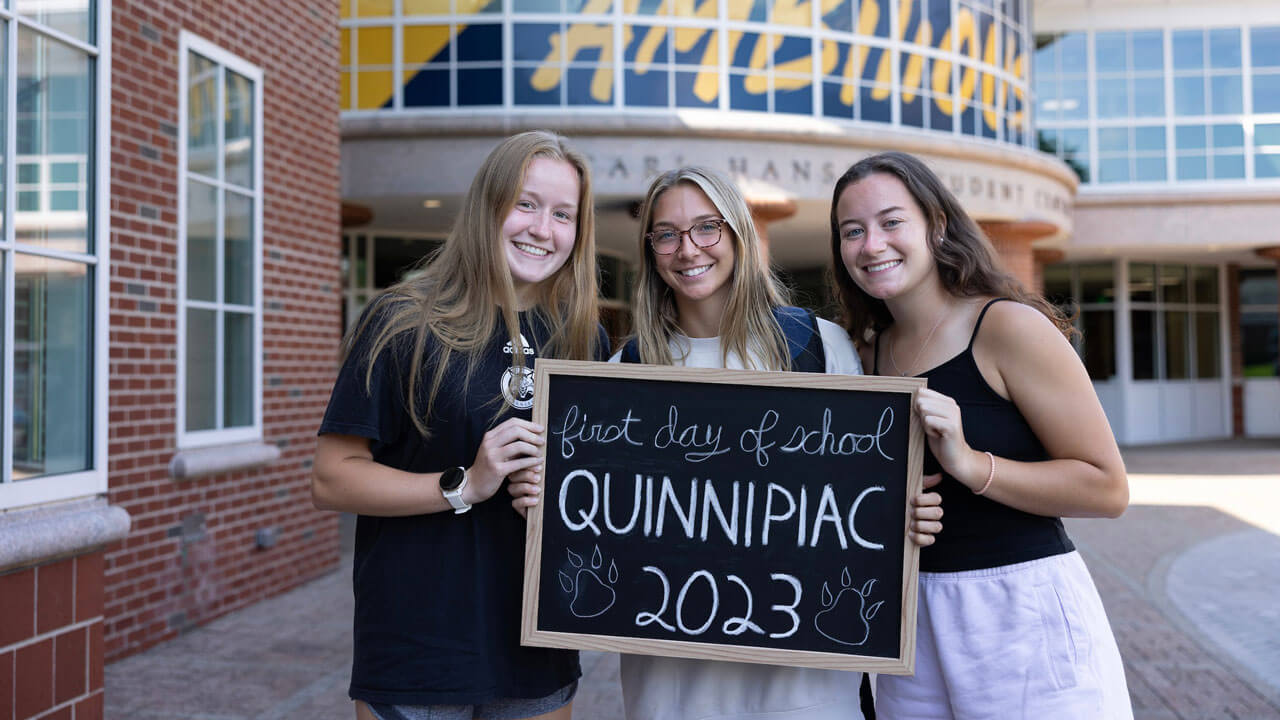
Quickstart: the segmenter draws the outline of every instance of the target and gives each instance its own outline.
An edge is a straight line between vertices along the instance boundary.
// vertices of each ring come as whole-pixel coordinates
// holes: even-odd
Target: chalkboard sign
[[[543,360],[536,362],[534,419],[548,428],[542,501],[529,514],[521,642],[531,645],[892,673],[913,672],[918,549],[908,540],[909,498],[920,491],[923,438],[910,404],[923,379],[776,373]]]

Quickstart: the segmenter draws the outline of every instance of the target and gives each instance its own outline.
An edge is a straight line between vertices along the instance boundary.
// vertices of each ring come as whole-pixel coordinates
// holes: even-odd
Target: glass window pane
[[[1240,305],[1276,305],[1280,300],[1280,273],[1275,269],[1247,269],[1239,271]]]
[[[1188,31],[1174,31],[1172,41],[1173,65],[1176,70],[1189,70],[1202,69],[1204,64],[1203,32],[1199,30],[1192,30]]]
[[[1134,115],[1141,117],[1163,116],[1165,112],[1164,105],[1164,82],[1162,77],[1149,77],[1145,78],[1134,78],[1133,83],[1134,99],[1133,103]]]
[[[1166,311],[1164,315],[1165,323],[1165,379],[1185,379],[1190,377],[1189,364],[1189,313],[1182,311]]]
[[[1272,27],[1259,27],[1251,29],[1251,59],[1253,67],[1280,67],[1280,26]]]
[[[1226,154],[1215,154],[1213,164],[1213,178],[1218,179],[1243,179],[1245,171],[1243,154],[1233,153]]]
[[[14,0],[12,6],[17,13],[43,24],[76,39],[90,43],[96,42],[92,36],[94,4],[89,0],[59,0],[53,3],[46,0]]]
[[[224,368],[224,418],[223,427],[244,427],[253,425],[254,397],[254,363],[253,318],[251,314],[228,311],[224,316],[225,363]]]
[[[1043,274],[1044,296],[1052,303],[1060,307],[1066,307],[1072,303],[1071,272],[1072,266],[1068,264],[1055,264],[1044,267]]]
[[[1216,149],[1231,148],[1240,148],[1244,146],[1244,141],[1243,126],[1239,124],[1222,124],[1213,126],[1212,133],[1213,144]]]
[[[1274,377],[1280,374],[1280,364],[1278,364],[1278,346],[1280,346],[1280,313],[1274,310],[1269,312],[1247,312],[1241,314],[1241,329],[1243,364],[1243,369],[1245,377]]]
[[[1254,157],[1255,167],[1255,176],[1259,178],[1271,178],[1280,177],[1280,153],[1255,153]]]
[[[85,53],[36,33],[24,27],[18,29],[17,78],[18,162],[74,164],[86,168],[79,176],[87,179],[77,184],[77,197],[89,197],[89,157],[92,101],[91,60]],[[64,197],[56,208],[29,207],[33,212],[19,212],[15,227],[17,242],[72,252],[91,253],[89,222],[91,208],[80,202],[68,203]]]
[[[225,76],[226,80],[225,141],[225,178],[227,182],[249,188],[253,187],[254,146],[254,87],[250,79],[227,69]]]
[[[1127,32],[1100,32],[1095,34],[1095,68],[1098,73],[1114,72],[1123,73],[1128,69],[1127,46]]]
[[[1115,376],[1115,345],[1114,310],[1086,310],[1081,313],[1082,337],[1082,359],[1091,379],[1097,381],[1108,380]]]
[[[1206,156],[1202,154],[1194,154],[1196,155],[1179,156],[1176,161],[1177,169],[1177,180],[1203,180],[1208,178],[1207,161]]]
[[[1253,86],[1252,90],[1253,102],[1253,112],[1258,113],[1271,113],[1280,112],[1280,73],[1271,72],[1266,74],[1258,73],[1253,74]]]
[[[1155,278],[1155,266],[1151,264],[1130,264],[1129,286],[1130,300],[1134,302],[1155,302],[1154,288]]]
[[[1196,377],[1202,379],[1220,377],[1219,326],[1219,317],[1217,312],[1199,312],[1195,314],[1196,332]]]
[[[1141,71],[1162,71],[1164,66],[1163,55],[1163,31],[1138,31],[1132,34],[1132,65],[1134,70]]]
[[[1174,77],[1174,97],[1175,111],[1176,115],[1192,116],[1205,114],[1204,78],[1198,74],[1193,76],[1179,77]]]
[[[224,291],[223,302],[230,304],[252,305],[254,301],[254,272],[253,199],[228,190],[225,195]]]
[[[185,396],[186,406],[185,431],[209,430],[216,428],[216,375],[217,369],[216,346],[216,311],[188,308],[186,320]]]
[[[1103,183],[1114,182],[1129,182],[1131,179],[1129,157],[1099,159],[1098,165],[1099,181]]]
[[[1089,263],[1077,265],[1077,271],[1079,276],[1081,293],[1080,303],[1111,303],[1115,300],[1114,277],[1114,263]]]
[[[1188,302],[1187,268],[1181,265],[1162,265],[1159,270],[1160,282],[1163,301],[1169,303],[1183,303]]]
[[[1087,66],[1087,35],[1083,32],[1075,32],[1062,35],[1057,45],[1059,49],[1061,64],[1064,72],[1076,71],[1082,73]]]
[[[1133,358],[1133,380],[1148,380],[1156,378],[1155,329],[1155,312],[1148,310],[1136,310],[1131,312],[1131,338]]]
[[[1141,157],[1135,158],[1135,173],[1134,180],[1141,182],[1149,182],[1162,181],[1166,179],[1167,168],[1166,159],[1162,156]]]
[[[1124,78],[1099,78],[1097,82],[1097,113],[1099,118],[1108,118],[1127,117],[1129,113],[1129,96],[1128,81]]]
[[[13,255],[15,264],[14,311],[13,443],[12,456],[15,479],[85,470],[91,467],[92,380],[92,345],[85,340],[92,336],[92,269],[83,264],[20,254]]]
[[[1239,29],[1233,28],[1221,28],[1209,30],[1209,47],[1210,67],[1216,69],[1235,69],[1241,67],[1241,56],[1240,33]]]
[[[1165,128],[1161,126],[1134,127],[1134,149],[1140,152],[1158,152],[1163,153],[1165,149]]]
[[[217,189],[213,186],[191,179],[188,186],[186,215],[186,267],[187,299],[210,301],[216,301],[217,241]]]
[[[1177,150],[1194,150],[1206,148],[1206,127],[1202,125],[1181,125],[1176,127],[1175,132],[1175,142]]]
[[[1226,76],[1214,76],[1210,78],[1211,110],[1213,114],[1235,114],[1243,111],[1243,93],[1241,75],[1228,75]]]
[[[217,177],[217,143],[218,125],[216,121],[218,100],[217,89],[218,78],[217,67],[213,62],[191,51],[188,56],[187,149],[187,167],[190,172],[202,174],[213,178]]]
[[[1098,149],[1099,153],[1127,152],[1129,148],[1129,129],[1125,127],[1098,128]]]
[[[1280,149],[1280,124],[1268,123],[1261,123],[1255,126],[1254,133],[1254,141],[1255,147],[1261,148],[1266,147],[1270,150]]]
[[[1194,293],[1194,302],[1201,304],[1216,304],[1218,300],[1218,268],[1210,266],[1194,266],[1192,270]]]

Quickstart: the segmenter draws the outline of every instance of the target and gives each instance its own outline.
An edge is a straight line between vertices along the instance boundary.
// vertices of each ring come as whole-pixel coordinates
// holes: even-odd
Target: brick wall
[[[0,598],[4,598],[4,610],[0,615],[0,718],[97,719],[103,716],[103,552],[97,551],[75,557],[53,561],[34,567],[12,570],[0,576]]]
[[[113,3],[111,197],[109,501],[129,511],[133,525],[129,536],[105,557],[105,652],[107,661],[144,649],[214,617],[288,589],[335,566],[339,551],[337,517],[310,507],[309,477],[316,432],[333,379],[341,329],[340,296],[337,1],[307,0],[200,1],[118,0]],[[184,29],[263,69],[264,141],[263,441],[280,447],[281,458],[255,470],[174,481],[167,468],[176,451],[178,150],[179,32]],[[255,531],[276,528],[279,541],[270,549],[256,549]]]

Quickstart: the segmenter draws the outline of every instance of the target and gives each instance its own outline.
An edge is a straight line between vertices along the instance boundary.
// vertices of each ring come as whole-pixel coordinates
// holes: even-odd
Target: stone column
[[[996,221],[979,221],[979,225],[987,235],[1006,269],[1029,289],[1036,289],[1039,285],[1032,245],[1034,241],[1055,234],[1057,227],[1047,222],[1033,221],[1003,222]]]

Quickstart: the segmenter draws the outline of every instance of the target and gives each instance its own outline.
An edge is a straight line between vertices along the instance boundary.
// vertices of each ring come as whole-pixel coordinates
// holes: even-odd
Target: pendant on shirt
[[[521,332],[520,341],[527,364],[525,367],[510,366],[502,375],[500,390],[506,402],[515,409],[524,410],[531,408],[533,404],[534,384],[534,374],[532,366],[532,357],[536,352]],[[514,351],[511,341],[507,341],[503,349],[504,354],[512,355]]]

